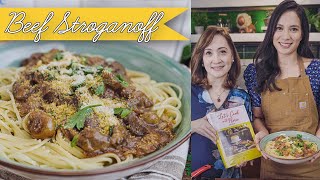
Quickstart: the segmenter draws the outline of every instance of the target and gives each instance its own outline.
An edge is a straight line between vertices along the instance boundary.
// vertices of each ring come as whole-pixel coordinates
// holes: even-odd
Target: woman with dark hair
[[[216,130],[207,122],[206,114],[212,111],[217,111],[241,105],[245,105],[247,112],[251,119],[252,115],[249,95],[244,90],[236,88],[236,81],[240,73],[240,59],[231,38],[225,29],[219,27],[209,26],[201,36],[193,52],[191,60],[192,86],[191,105],[192,103],[192,118],[191,127],[192,131],[191,142],[191,169],[194,171],[208,164],[212,166],[211,169],[201,174],[198,178],[201,179],[210,179],[222,177],[225,178],[235,178],[240,177],[240,167],[247,163],[228,169],[224,168],[219,152],[216,145]]]
[[[308,21],[304,9],[293,0],[285,0],[277,6],[273,13],[264,39],[257,51],[254,58],[254,64],[249,65],[244,73],[244,77],[248,91],[252,99],[254,119],[254,127],[257,133],[255,137],[255,142],[259,143],[262,138],[270,133],[286,130],[296,130],[310,133],[320,137],[319,122],[318,112],[320,108],[320,60],[314,59],[308,44],[309,34]],[[317,162],[292,165],[284,165],[268,160],[262,158],[260,174],[262,178],[301,179],[305,178],[318,179],[320,176],[319,153],[312,158],[311,162],[315,161]]]

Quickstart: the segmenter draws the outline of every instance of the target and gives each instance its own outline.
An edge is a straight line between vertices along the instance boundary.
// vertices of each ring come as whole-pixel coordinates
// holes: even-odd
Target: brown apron
[[[318,113],[317,108],[310,84],[309,77],[306,75],[304,66],[302,60],[299,60],[300,73],[301,77],[292,77],[285,79],[280,79],[276,80],[277,86],[283,90],[281,91],[267,91],[262,93],[262,108],[265,119],[266,126],[270,133],[286,130],[294,130],[306,132],[313,134],[315,134],[318,126]],[[320,157],[313,163],[308,162],[303,164],[289,165],[280,164],[273,161],[261,158],[261,169],[260,174],[261,178],[284,179],[320,179]]]

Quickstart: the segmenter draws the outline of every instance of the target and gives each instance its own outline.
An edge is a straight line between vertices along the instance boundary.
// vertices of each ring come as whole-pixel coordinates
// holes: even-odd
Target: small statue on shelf
[[[252,21],[251,16],[246,13],[242,13],[238,14],[236,21],[238,29],[239,27],[239,32],[242,33],[254,33],[256,32],[256,28],[255,27],[252,23]]]

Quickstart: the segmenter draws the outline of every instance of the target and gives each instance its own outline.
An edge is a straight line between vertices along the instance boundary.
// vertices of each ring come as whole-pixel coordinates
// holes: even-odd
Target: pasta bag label
[[[244,105],[236,107],[214,112],[207,114],[208,122],[217,130],[217,144],[222,160],[226,169],[240,164],[247,161],[261,157],[261,153],[256,147],[254,141],[254,132],[249,118]]]

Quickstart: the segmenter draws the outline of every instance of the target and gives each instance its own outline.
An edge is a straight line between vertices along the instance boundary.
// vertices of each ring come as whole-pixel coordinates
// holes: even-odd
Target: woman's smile
[[[280,46],[285,49],[291,48],[289,47],[294,43],[284,42],[279,42]]]
[[[214,66],[210,68],[213,69],[215,71],[219,71],[224,70],[222,69],[226,66],[225,65],[222,65],[218,66]]]

